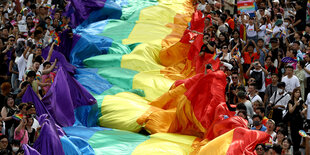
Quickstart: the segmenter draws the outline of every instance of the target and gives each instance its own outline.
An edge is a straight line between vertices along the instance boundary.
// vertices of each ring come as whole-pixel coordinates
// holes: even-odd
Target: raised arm
[[[56,42],[53,42],[49,51],[47,59],[44,61],[50,61],[53,51],[53,50],[55,43]]]
[[[42,69],[42,73],[43,75],[48,74],[55,68],[56,64],[58,61],[56,58],[55,61],[49,69],[43,70]]]

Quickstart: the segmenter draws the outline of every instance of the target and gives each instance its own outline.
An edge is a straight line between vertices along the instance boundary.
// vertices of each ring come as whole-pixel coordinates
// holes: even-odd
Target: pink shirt
[[[21,146],[23,144],[28,144],[29,136],[28,138],[28,133],[25,129],[21,129],[18,133],[16,129],[15,128],[14,135],[14,139],[19,140],[21,140],[21,144],[20,142]]]

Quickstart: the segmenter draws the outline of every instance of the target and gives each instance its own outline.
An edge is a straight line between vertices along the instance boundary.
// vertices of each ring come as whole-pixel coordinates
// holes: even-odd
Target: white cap
[[[275,3],[279,3],[279,0],[274,0],[271,2]]]

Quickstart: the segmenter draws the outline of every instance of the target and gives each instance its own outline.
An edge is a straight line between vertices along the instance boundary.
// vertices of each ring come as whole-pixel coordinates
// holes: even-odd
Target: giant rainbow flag
[[[56,47],[51,60],[59,59],[57,74],[50,89],[41,101],[29,86],[22,100],[34,102],[37,110],[37,117],[42,127],[38,138],[33,147],[24,144],[25,154],[53,154],[57,155],[68,154],[112,154],[228,154],[254,154],[255,145],[270,140],[266,133],[247,129],[247,121],[229,111],[225,103],[226,74],[219,70],[220,62],[211,55],[198,56],[199,51],[202,45],[204,18],[201,12],[195,12],[191,0],[70,0],[63,15],[70,17],[74,33],[73,37],[68,37],[69,31],[64,31],[59,37],[61,41],[59,47]],[[209,70],[205,71],[205,64],[212,64],[214,71]],[[49,48],[43,49],[43,55],[47,56]],[[224,120],[224,115],[230,117]]]

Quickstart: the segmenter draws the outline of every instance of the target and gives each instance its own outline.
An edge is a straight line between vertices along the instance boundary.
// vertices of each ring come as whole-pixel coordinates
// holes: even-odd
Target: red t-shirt
[[[251,55],[249,52],[244,52],[243,54],[244,64],[251,64],[251,63],[255,61],[253,60],[259,60],[259,55],[258,54],[253,52]]]

